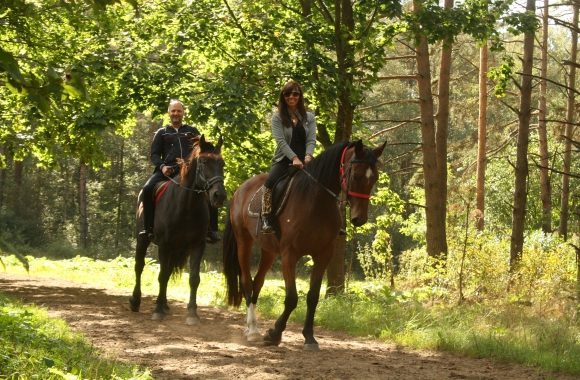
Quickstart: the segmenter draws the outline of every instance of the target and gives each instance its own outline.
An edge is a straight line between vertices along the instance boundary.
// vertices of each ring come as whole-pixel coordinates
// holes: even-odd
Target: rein
[[[353,163],[367,163],[371,164],[371,160],[361,159],[351,159],[348,166],[346,170],[344,168],[345,154],[348,149],[348,145],[343,151],[342,154],[340,166],[340,173],[341,183],[348,194],[357,197],[366,199],[370,199],[371,195],[367,194],[360,193],[348,190],[349,186],[347,180],[347,176],[350,172]],[[342,200],[339,196],[335,194],[329,189],[321,183],[309,173],[305,170],[302,170],[305,174],[309,176],[312,180],[324,189],[340,203],[349,203],[348,200]]]
[[[332,191],[322,184],[315,178],[309,173],[305,170],[303,170],[304,173],[311,178],[311,179],[325,190],[340,203],[345,203],[349,202],[347,200],[343,200],[337,195],[332,192]]]
[[[165,176],[177,186],[186,190],[198,193],[204,193],[208,192],[211,187],[215,184],[219,182],[223,182],[224,178],[221,176],[216,176],[209,179],[206,178],[202,170],[202,165],[199,161],[199,158],[204,158],[211,159],[215,161],[223,161],[223,158],[221,154],[207,153],[200,153],[196,158],[196,177],[194,181],[194,187],[197,182],[198,178],[204,183],[203,189],[188,188],[182,185],[173,178]]]

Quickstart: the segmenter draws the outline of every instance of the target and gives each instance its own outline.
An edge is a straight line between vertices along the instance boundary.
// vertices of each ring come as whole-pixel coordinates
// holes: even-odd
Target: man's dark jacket
[[[155,167],[155,171],[161,170],[161,167],[167,165],[172,166],[177,163],[177,158],[186,159],[189,157],[192,151],[192,138],[200,134],[196,128],[188,125],[182,125],[177,131],[170,125],[159,129],[155,134],[151,145],[150,154],[150,158]]]

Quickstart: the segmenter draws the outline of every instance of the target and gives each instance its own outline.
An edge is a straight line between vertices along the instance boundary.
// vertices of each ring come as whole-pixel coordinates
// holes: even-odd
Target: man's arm
[[[150,161],[154,164],[155,168],[161,170],[161,166],[164,163],[161,157],[164,153],[163,151],[164,147],[163,134],[164,128],[158,130],[155,134],[151,145],[150,152]]]

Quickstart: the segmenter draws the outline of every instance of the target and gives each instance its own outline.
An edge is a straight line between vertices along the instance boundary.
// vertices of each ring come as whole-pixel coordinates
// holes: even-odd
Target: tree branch
[[[420,116],[413,119],[412,120],[406,121],[397,125],[380,131],[373,134],[369,137],[369,140],[375,137],[390,131],[392,131],[399,128],[414,122],[416,122],[422,118]]]
[[[228,10],[228,12],[233,19],[236,25],[237,25],[241,32],[245,39],[246,38],[247,38],[245,31],[239,22],[239,21],[230,7],[227,1],[228,0],[223,0],[223,1],[226,6]]]
[[[380,103],[376,105],[359,108],[358,111],[365,111],[381,107],[381,106],[386,105],[396,104],[403,103],[417,103],[418,105],[419,101],[417,100],[412,99],[408,99],[406,100],[402,100],[387,102]]]
[[[334,20],[331,14],[326,6],[322,0],[316,0],[315,5],[317,2],[319,6],[319,10],[323,15],[326,19],[332,23],[334,23]]]
[[[526,74],[519,72],[515,73],[518,74],[527,76],[531,76],[531,77],[543,80],[547,80],[546,81],[561,87],[573,92],[578,95],[580,95],[580,92],[573,88],[567,86],[544,77],[539,76],[531,74]]]

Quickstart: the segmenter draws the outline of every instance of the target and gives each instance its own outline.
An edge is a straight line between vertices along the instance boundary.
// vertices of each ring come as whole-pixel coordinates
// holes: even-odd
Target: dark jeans
[[[264,186],[272,190],[275,184],[281,177],[287,173],[289,169],[292,164],[291,160],[285,157],[280,161],[273,164],[270,169],[267,180]]]
[[[145,229],[149,227],[152,228],[153,226],[154,219],[155,203],[153,198],[153,194],[154,188],[157,183],[166,179],[165,175],[160,171],[155,171],[153,175],[148,179],[143,188],[142,199],[143,204],[144,208],[143,215],[144,213],[144,224],[143,228]]]
[[[156,171],[148,180],[143,187],[142,200],[144,208],[143,215],[144,213],[144,228],[149,227],[153,228],[155,209],[155,202],[153,198],[153,191],[156,184],[167,179],[161,171]],[[218,218],[219,214],[217,209],[211,206],[208,199],[208,204],[210,220],[209,228],[213,231],[218,231]]]

